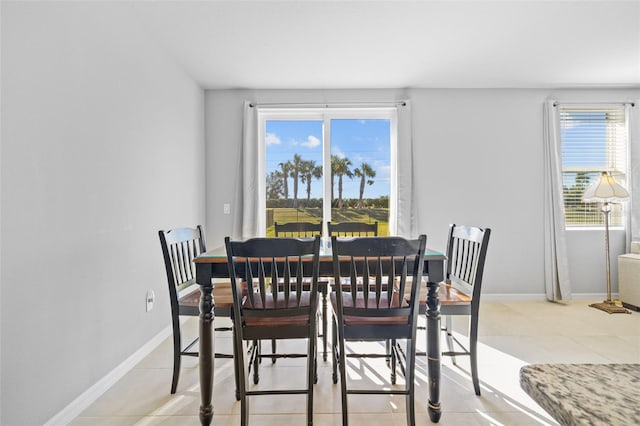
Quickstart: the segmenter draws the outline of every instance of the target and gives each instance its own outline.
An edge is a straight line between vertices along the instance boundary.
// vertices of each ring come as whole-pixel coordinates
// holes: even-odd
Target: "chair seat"
[[[269,311],[275,308],[280,309],[287,309],[287,305],[284,292],[279,292],[276,302],[271,294],[266,295],[264,305],[258,296],[255,297],[253,306],[248,296],[244,298],[243,305],[245,325],[267,325],[271,326],[286,325],[303,325],[309,323],[309,315],[282,315],[282,310],[278,316],[269,315]],[[310,292],[303,291],[301,297],[299,307],[296,304],[297,299],[294,293],[289,295],[289,305],[292,312],[297,312],[299,308],[310,306]]]
[[[221,307],[232,307],[233,303],[232,292],[230,282],[223,282],[219,283],[216,283],[213,289],[213,295],[216,308]],[[199,307],[201,292],[197,289],[179,297],[179,306],[199,309]]]
[[[352,315],[344,314],[344,322],[346,326],[353,325],[362,325],[383,324],[392,325],[396,324],[401,325],[406,325],[408,321],[408,316],[387,316],[381,317]],[[355,308],[370,310],[376,310],[376,300],[374,294],[369,294],[368,299],[369,299],[365,309],[365,304],[364,293],[358,292],[356,296],[355,307],[351,296],[347,295],[343,296],[343,305],[344,309]],[[331,293],[331,304],[334,312],[338,311],[337,300],[335,293]],[[397,293],[394,292],[391,303],[391,307],[399,308]],[[388,299],[386,295],[382,295],[380,301],[380,306],[387,307]],[[404,307],[408,306],[407,302],[403,302]]]
[[[465,293],[442,281],[439,286],[438,293],[441,306],[466,306],[471,304],[471,297]],[[424,314],[426,307],[426,301],[428,289],[425,284],[420,286],[420,294],[419,298],[420,312]]]

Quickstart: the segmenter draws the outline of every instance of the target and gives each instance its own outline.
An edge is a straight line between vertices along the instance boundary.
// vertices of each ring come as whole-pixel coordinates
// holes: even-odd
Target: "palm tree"
[[[284,198],[287,199],[289,198],[288,185],[288,178],[291,171],[291,166],[292,166],[290,161],[285,162],[279,163],[280,171],[280,175],[283,180],[283,186]]]
[[[289,164],[291,164],[291,177],[293,178],[294,190],[294,194],[293,207],[297,207],[298,203],[298,197],[297,199],[298,190],[298,185],[300,174],[301,168],[303,161],[299,154],[294,154],[293,161]]]
[[[363,162],[360,167],[355,169],[354,172],[355,175],[361,178],[360,183],[359,198],[357,206],[358,210],[363,208],[363,196],[365,187],[365,183],[371,186],[374,182],[373,180],[367,178],[374,178],[376,175],[376,173],[368,163]]]
[[[318,179],[322,177],[322,166],[316,166],[315,161],[311,160],[309,161],[303,161],[301,169],[301,178],[302,182],[307,184],[306,185],[307,201],[311,200],[310,199],[311,186],[312,178]]]
[[[266,184],[266,199],[278,199],[283,193],[283,183],[281,179],[281,172],[275,170],[267,175]]]
[[[341,158],[337,157],[337,156],[332,156],[332,173],[338,176],[338,207],[343,209],[343,201],[342,197],[343,185],[343,176],[345,175],[352,179],[353,173],[350,168],[352,163],[347,157]],[[335,157],[335,170],[333,170],[334,162],[334,157]]]

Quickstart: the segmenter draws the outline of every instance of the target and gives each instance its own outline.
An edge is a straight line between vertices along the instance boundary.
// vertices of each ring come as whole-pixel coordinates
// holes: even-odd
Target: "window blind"
[[[599,203],[583,203],[581,199],[584,190],[604,171],[610,172],[617,182],[626,187],[628,130],[624,106],[619,106],[590,108],[586,107],[559,107],[563,176],[563,189],[566,226],[600,226],[605,222]],[[612,204],[611,225],[621,227],[624,223],[624,211],[621,204]]]

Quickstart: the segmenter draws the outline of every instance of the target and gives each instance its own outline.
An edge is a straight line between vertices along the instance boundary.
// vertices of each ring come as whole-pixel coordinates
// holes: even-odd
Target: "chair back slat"
[[[279,223],[274,222],[275,237],[298,238],[311,238],[322,234],[322,223],[300,222]]]
[[[165,262],[165,267],[170,287],[181,288],[195,283],[195,265],[192,260],[206,250],[202,228],[199,224],[196,228],[178,228],[167,231],[160,230],[159,233],[163,255]]]
[[[355,222],[348,222],[336,223],[328,222],[327,224],[329,237],[337,236],[338,237],[355,237],[378,236],[378,223],[377,221],[373,223]]]
[[[256,238],[245,241],[232,241],[228,238],[225,239],[234,300],[234,311],[239,312],[239,318],[254,317],[309,315],[312,310],[309,304],[315,304],[317,299],[317,278],[319,267],[319,258],[320,236],[313,239],[275,238]],[[302,285],[309,282],[309,286]]]
[[[477,293],[479,295],[487,249],[491,230],[488,228],[482,228],[467,226],[462,226],[453,224],[450,228],[447,250],[447,263],[445,281],[459,290],[471,295],[474,299]]]
[[[346,239],[332,237],[333,266],[335,282],[341,284],[334,286],[339,315],[366,317],[405,316],[408,325],[417,317],[417,303],[419,294],[418,290],[421,282],[426,241],[426,236],[422,235],[416,240],[408,240],[398,237],[369,237]],[[345,264],[349,265],[348,274],[343,275]],[[408,288],[408,297],[406,301],[402,296]],[[409,267],[411,267],[412,274],[409,280]]]

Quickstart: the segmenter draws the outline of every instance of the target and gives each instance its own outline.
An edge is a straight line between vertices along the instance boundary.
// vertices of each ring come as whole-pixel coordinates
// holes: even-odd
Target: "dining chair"
[[[481,298],[482,279],[491,229],[451,224],[449,230],[446,254],[445,281],[439,284],[440,313],[445,324],[441,329],[446,333],[447,351],[442,352],[442,356],[452,356],[453,365],[457,365],[455,357],[459,355],[470,357],[470,367],[473,386],[476,395],[481,396],[478,373],[478,355],[477,350],[479,311]],[[463,315],[469,317],[468,340],[468,347],[453,335],[452,328],[452,316]],[[420,314],[426,314],[426,285],[421,287],[420,304]],[[425,351],[418,354],[426,356]]]
[[[238,384],[241,407],[241,425],[246,426],[249,422],[248,397],[264,395],[306,394],[307,424],[313,425],[313,386],[317,378],[316,343],[320,236],[311,239],[275,238],[255,238],[244,241],[232,241],[229,237],[225,238],[229,272],[231,279],[233,297],[234,343],[238,364]],[[246,378],[252,368],[256,369],[262,357],[275,357],[282,358],[307,357],[306,389],[286,389],[250,390]],[[307,350],[305,354],[290,353],[261,355],[258,346],[248,352],[250,358],[245,362],[244,343],[272,339],[307,339]],[[308,287],[303,286],[303,282],[311,283]]]
[[[342,237],[355,237],[374,236],[378,236],[378,222],[371,223],[359,222],[351,222],[333,223],[329,221],[327,224],[329,237],[335,236]]]
[[[322,236],[322,222],[317,223],[307,222],[299,222],[279,223],[275,222],[274,227],[275,237],[306,238],[318,236]],[[327,330],[327,313],[328,281],[321,279],[319,282],[319,290],[322,296],[322,304],[320,308],[320,320],[321,326],[319,331],[319,335],[323,340],[323,360],[327,361],[327,334],[325,330]],[[276,353],[276,343],[272,341],[272,352]],[[271,362],[276,362],[274,357]]]
[[[275,222],[274,227],[275,237],[295,237],[299,238],[308,237],[312,237],[322,234],[322,222],[317,223],[305,222],[295,222],[281,223]]]
[[[179,316],[199,316],[200,291],[195,279],[195,268],[193,261],[198,255],[206,251],[205,241],[202,227],[198,224],[195,228],[177,228],[166,231],[162,230],[158,232],[163,255],[168,284],[173,336],[173,371],[171,389],[171,395],[176,392],[179,378],[182,356],[198,357],[198,351],[192,350],[199,340],[197,337],[183,348]],[[218,282],[214,284],[213,295],[215,302],[214,314],[216,318],[225,317],[231,318],[232,302],[231,282]],[[215,353],[216,358],[236,358],[231,354]],[[232,327],[216,327],[215,331],[232,331]]]
[[[415,425],[415,349],[419,288],[423,270],[426,236],[422,234],[417,240],[409,240],[399,237],[367,237],[348,239],[332,238],[333,267],[335,284],[331,293],[331,301],[333,309],[333,381],[337,384],[338,372],[341,385],[342,417],[343,426],[348,424],[348,411],[347,396],[354,394],[382,394],[405,395],[407,424]],[[404,389],[378,387],[374,389],[350,388],[346,374],[348,358],[388,357],[387,351],[383,354],[357,353],[354,345],[350,345],[350,353],[346,354],[346,343],[356,341],[390,341],[394,343],[391,350],[396,350],[395,342],[400,339],[406,341],[404,370],[406,383]],[[393,377],[395,367],[394,363],[391,367]]]

